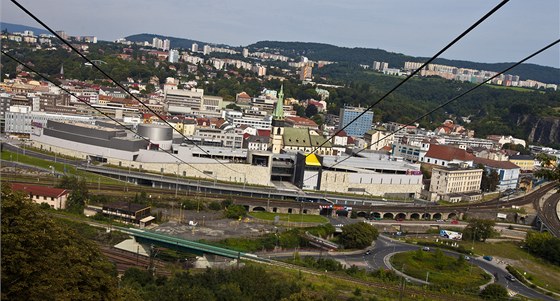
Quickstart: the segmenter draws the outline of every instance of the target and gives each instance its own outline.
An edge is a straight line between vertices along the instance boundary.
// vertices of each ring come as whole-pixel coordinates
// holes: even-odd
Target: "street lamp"
[[[48,167],[52,170],[51,171],[53,178],[53,186],[55,186],[55,167],[51,165]]]

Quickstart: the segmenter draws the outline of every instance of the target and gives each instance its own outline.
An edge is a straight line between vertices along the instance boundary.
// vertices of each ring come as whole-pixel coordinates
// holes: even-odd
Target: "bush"
[[[240,205],[231,205],[229,206],[228,206],[225,212],[225,216],[226,218],[235,219],[241,218],[246,216],[247,212],[244,206]]]
[[[345,248],[364,248],[370,246],[373,241],[378,238],[378,232],[376,228],[369,224],[361,222],[358,223],[346,225],[342,227],[342,233],[340,236],[340,240]]]
[[[507,290],[503,286],[498,284],[492,283],[487,286],[481,291],[480,296],[482,298],[488,300],[507,300],[509,296]]]
[[[221,204],[215,201],[208,204],[208,208],[209,210],[218,211],[222,210],[223,208]]]

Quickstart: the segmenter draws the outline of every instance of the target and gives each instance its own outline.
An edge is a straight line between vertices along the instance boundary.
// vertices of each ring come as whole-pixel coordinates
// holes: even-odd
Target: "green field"
[[[533,283],[539,286],[555,292],[560,293],[560,282],[557,281],[560,279],[560,268],[532,255],[524,250],[521,242],[506,241],[502,242],[487,242],[457,241],[458,244],[468,250],[473,250],[475,255],[479,256],[488,255],[501,259],[522,273],[526,272],[525,276]],[[418,243],[427,242],[433,242],[433,239],[417,239]]]
[[[490,276],[481,269],[469,263],[468,261],[445,255],[439,250],[426,252],[420,249],[416,251],[403,252],[396,254],[391,258],[391,262],[395,268],[414,278],[425,280],[427,278],[432,285],[448,288],[455,290],[477,290],[478,287],[486,283],[490,280]]]
[[[538,286],[542,287],[555,292],[560,293],[560,271],[560,267],[549,263],[528,253],[521,247],[521,243],[513,242],[483,243],[474,243],[474,253],[480,255],[490,255],[495,257],[499,257],[515,268],[523,274],[525,271],[525,277]],[[464,243],[470,249],[473,243]]]
[[[533,92],[538,91],[533,89],[521,87],[504,86],[492,85],[485,85],[488,87],[496,89],[507,89],[522,92]],[[538,92],[544,93],[544,91],[540,91]]]
[[[292,222],[297,223],[325,223],[329,221],[324,217],[319,215],[297,214],[285,214],[281,213],[261,212],[251,212],[250,215],[252,217],[264,220],[273,221],[275,218],[275,216],[279,216],[280,221]]]

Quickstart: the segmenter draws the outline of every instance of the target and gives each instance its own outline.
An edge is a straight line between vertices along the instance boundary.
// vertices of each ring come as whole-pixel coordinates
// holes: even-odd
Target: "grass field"
[[[560,293],[560,268],[532,255],[521,248],[521,242],[506,241],[502,242],[477,242],[459,241],[458,244],[469,250],[473,250],[475,254],[480,256],[489,255],[502,260],[515,268],[527,277],[530,281],[539,286],[555,292]],[[419,241],[429,241],[420,239]],[[434,242],[431,238],[430,242]]]
[[[488,87],[496,89],[508,89],[521,92],[534,92],[537,90],[527,88],[519,87],[504,86],[492,85],[485,85]],[[544,93],[544,91],[540,91],[538,92]]]
[[[525,276],[532,282],[537,285],[555,292],[560,293],[560,268],[530,254],[520,247],[522,243],[508,242],[499,242],[497,243],[474,243],[474,249],[475,253],[481,255],[489,255],[502,258],[509,264],[514,267],[522,273],[525,272]],[[467,246],[470,248],[472,243]]]
[[[448,287],[456,289],[476,289],[490,280],[490,276],[481,269],[470,264],[465,260],[458,260],[458,258],[447,256],[438,251],[433,251],[427,252],[420,249],[417,251],[412,251],[395,254],[391,259],[392,264],[399,270],[415,278],[424,280],[428,277],[428,281],[434,285]]]
[[[273,221],[275,218],[275,216],[279,216],[280,221],[284,221],[297,223],[301,222],[306,223],[325,223],[329,221],[325,217],[317,215],[295,214],[272,213],[270,212],[251,212],[250,215],[252,217],[264,220]]]

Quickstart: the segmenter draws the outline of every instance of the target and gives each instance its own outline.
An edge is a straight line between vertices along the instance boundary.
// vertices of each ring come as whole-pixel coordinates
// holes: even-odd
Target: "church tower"
[[[283,148],[283,138],[285,122],[284,117],[284,112],[283,107],[284,103],[284,99],[283,84],[278,94],[278,100],[274,109],[272,117],[272,127],[270,139],[271,143],[271,151],[274,153],[280,153]]]

